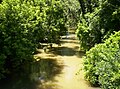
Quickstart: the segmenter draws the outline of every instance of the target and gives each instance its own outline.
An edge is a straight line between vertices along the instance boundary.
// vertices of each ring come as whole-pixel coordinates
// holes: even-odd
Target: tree
[[[99,86],[103,89],[118,89],[120,86],[120,59],[119,61],[120,55],[120,31],[118,32],[117,32],[113,35],[110,36],[110,38],[106,39],[104,43],[95,45],[96,46],[92,48],[87,52],[85,57],[83,58],[84,62],[85,79],[89,81],[92,85],[101,85]]]
[[[80,5],[83,18],[86,18],[84,16],[86,12],[85,9],[85,4],[84,0],[79,0]]]
[[[111,0],[110,1],[104,0],[97,1],[91,0],[92,14],[90,10],[87,10],[89,8],[86,8],[86,14],[84,16],[86,17],[82,18],[81,17],[80,24],[78,26],[77,34],[80,40],[81,49],[82,47],[84,50],[88,50],[96,44],[103,42],[103,40],[109,37],[109,35],[115,31],[119,31],[120,27],[119,29],[119,20],[120,20],[118,15],[119,13],[119,8],[120,2],[118,1],[117,1],[113,3],[113,1]],[[87,0],[86,2],[84,2],[86,6],[88,2]],[[85,34],[85,38],[84,36]]]
[[[0,5],[0,45],[1,43],[0,48],[0,80],[4,76],[13,72],[15,72],[22,69],[25,64],[28,63],[35,61],[33,56],[35,51],[38,46],[39,42],[42,42],[46,37],[47,35],[48,41],[49,42],[57,42],[53,39],[57,39],[57,41],[61,38],[58,37],[65,32],[63,31],[66,31],[65,23],[64,10],[61,4],[61,1],[55,0],[31,0],[4,0]]]
[[[63,8],[64,6],[64,12],[65,10],[64,14],[66,17],[66,25],[70,28],[76,27],[78,22],[79,22],[80,15],[79,12],[80,8],[79,3],[77,0],[62,0]]]

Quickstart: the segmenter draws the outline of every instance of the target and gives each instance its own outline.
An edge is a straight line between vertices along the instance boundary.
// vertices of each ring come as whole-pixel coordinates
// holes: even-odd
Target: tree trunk
[[[91,0],[87,0],[87,4],[88,2],[87,6],[88,12],[92,13],[92,9]]]
[[[82,11],[82,15],[84,19],[85,17],[84,16],[86,12],[85,11],[85,4],[83,0],[79,0],[80,6]]]

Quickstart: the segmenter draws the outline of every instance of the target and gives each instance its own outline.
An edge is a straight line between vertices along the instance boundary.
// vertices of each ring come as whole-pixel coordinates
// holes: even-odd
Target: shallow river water
[[[82,69],[83,67],[82,60],[83,62],[82,57],[84,54],[84,52],[80,51],[79,50],[79,43],[75,34],[69,34],[66,38],[66,36],[61,37],[64,38],[60,41],[62,41],[62,43],[60,47],[54,47],[54,49],[50,52],[54,54],[53,58],[56,58],[58,62],[58,64],[62,64],[63,67],[60,73],[58,73],[55,77],[54,75],[54,79],[53,81],[49,81],[43,84],[44,85],[39,88],[42,89],[101,89],[99,88],[90,86],[89,83],[86,82],[84,78],[84,73]],[[41,53],[39,56],[42,55]],[[45,57],[47,57],[46,55]]]
[[[32,64],[31,63],[30,71],[32,72],[28,72],[29,76],[28,76],[25,74],[27,77],[23,76],[22,77],[18,75],[14,76],[9,79],[3,80],[5,81],[0,82],[0,89],[101,89],[99,88],[90,86],[89,83],[86,82],[84,78],[84,73],[82,69],[83,67],[82,60],[83,62],[82,57],[84,54],[84,52],[79,51],[79,43],[75,35],[76,34],[70,33],[69,35],[65,36],[62,37],[61,42],[61,46],[53,45],[53,48],[49,49],[47,49],[45,53],[43,49],[38,49],[39,53],[34,56],[37,57],[38,57],[38,61]]]

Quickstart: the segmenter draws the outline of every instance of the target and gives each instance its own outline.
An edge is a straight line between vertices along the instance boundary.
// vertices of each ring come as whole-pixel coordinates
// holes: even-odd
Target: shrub
[[[103,89],[119,89],[120,87],[120,32],[116,32],[116,33],[106,40],[105,43],[99,44],[92,48],[87,52],[85,57],[84,58],[84,64],[85,76],[86,80],[87,80],[92,84],[94,85],[99,84],[102,88]]]
[[[30,20],[31,20],[34,13],[33,12],[33,7],[29,7],[31,6],[22,2],[19,1],[21,0],[4,0],[2,4],[0,6],[0,45],[1,43],[0,48],[0,70],[2,70],[0,74],[4,75],[4,73],[11,73],[13,71],[18,70],[19,67],[20,69],[21,64],[25,62],[26,61],[32,61],[32,55],[36,48],[36,41],[34,41],[33,31],[32,26],[34,24],[30,24]],[[2,77],[1,75],[0,78]]]
[[[57,40],[54,40],[58,37],[57,42],[60,38],[59,32],[60,33],[62,34],[63,31],[66,30],[64,16],[63,14],[64,12],[62,5],[60,4],[60,0],[50,2],[51,0],[46,1],[42,0],[4,0],[0,5],[0,80],[5,74],[9,74],[16,71],[19,71],[22,65],[33,61],[33,55],[35,51],[38,46],[38,43],[45,39],[47,35],[49,42],[53,42]]]
[[[91,6],[93,10],[94,11],[90,12],[89,11],[84,14],[84,18],[79,19],[81,20],[79,25],[78,26],[77,33],[78,37],[80,40],[80,46],[81,46],[83,50],[88,50],[96,44],[104,42],[105,39],[110,38],[108,37],[112,34],[110,33],[114,33],[114,31],[119,31],[120,29],[120,3],[119,1],[113,2],[113,0],[91,0],[91,4],[89,4],[93,6]],[[88,3],[83,3],[86,5],[88,5]],[[81,0],[85,2],[87,1]],[[97,6],[94,5],[96,4]],[[91,8],[86,8],[89,9]],[[92,4],[93,3],[95,4]]]

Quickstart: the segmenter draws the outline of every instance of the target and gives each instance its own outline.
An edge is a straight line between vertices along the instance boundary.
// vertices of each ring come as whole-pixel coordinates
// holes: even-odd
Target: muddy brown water
[[[42,84],[44,85],[38,87],[41,89],[101,89],[98,87],[93,87],[89,85],[90,84],[86,82],[84,78],[84,74],[83,70],[80,70],[83,68],[83,64],[82,64],[83,62],[82,57],[84,54],[85,53],[81,51],[80,53],[79,48],[79,40],[78,42],[77,38],[75,34],[70,34],[67,36],[63,36],[61,41],[62,43],[60,47],[53,45],[55,46],[51,49],[53,50],[48,50],[48,51],[47,55],[43,53],[44,54],[38,54],[37,56],[52,58],[56,58],[58,62],[58,65],[60,62],[63,66],[63,68],[60,73],[58,73],[55,77],[54,75],[54,80],[48,81]]]
[[[5,80],[1,82],[0,83],[0,89],[99,89],[101,88],[89,86],[89,83],[86,82],[84,78],[84,74],[83,70],[81,70],[83,67],[82,60],[83,62],[82,57],[84,54],[84,52],[80,52],[79,49],[79,43],[75,35],[76,34],[70,33],[69,35],[65,36],[62,37],[61,42],[61,46],[56,46],[58,45],[53,44],[53,48],[49,49],[46,50],[46,54],[43,49],[38,49],[38,54],[35,55],[36,58],[38,58],[36,62],[30,65],[30,72],[26,72],[29,73],[24,75],[26,76],[21,76],[17,75]]]

